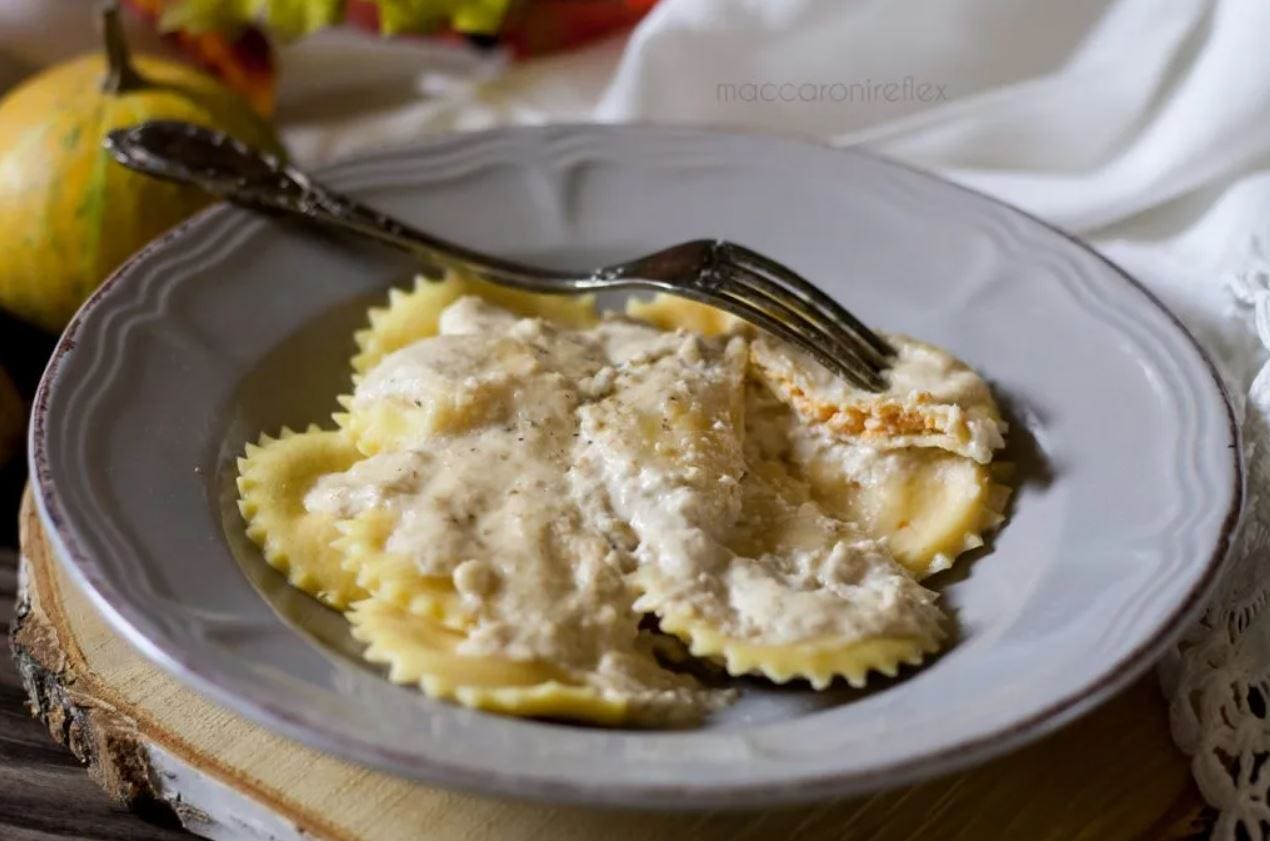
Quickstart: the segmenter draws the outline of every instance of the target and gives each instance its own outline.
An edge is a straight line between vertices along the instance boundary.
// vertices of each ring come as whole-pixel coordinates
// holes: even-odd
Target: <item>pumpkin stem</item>
[[[131,60],[129,48],[125,37],[117,0],[109,0],[101,4],[99,11],[107,59],[107,74],[102,84],[102,91],[109,94],[120,94],[146,86],[147,82],[136,70]]]

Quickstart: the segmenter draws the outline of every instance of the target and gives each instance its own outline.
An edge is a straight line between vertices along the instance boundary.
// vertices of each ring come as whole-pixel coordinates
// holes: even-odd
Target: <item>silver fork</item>
[[[457,268],[498,284],[538,293],[573,294],[602,290],[630,289],[662,291],[720,308],[810,353],[824,366],[869,392],[882,390],[894,348],[826,294],[787,267],[744,246],[722,240],[692,240],[628,261],[581,273],[545,269],[483,254],[425,233],[317,183],[301,171],[228,136],[192,124],[173,121],[152,121],[110,132],[104,145],[119,163],[148,175],[198,186],[216,196],[252,208],[277,211],[363,236],[406,251],[425,261],[425,274],[439,277],[443,268]]]

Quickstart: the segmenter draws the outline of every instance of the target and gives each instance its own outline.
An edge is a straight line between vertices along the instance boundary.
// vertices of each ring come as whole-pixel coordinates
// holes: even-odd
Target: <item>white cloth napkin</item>
[[[1234,838],[1238,823],[1255,839],[1270,813],[1250,771],[1270,748],[1265,712],[1270,694],[1270,611],[1264,611],[1270,556],[1270,367],[1257,378],[1270,337],[1270,3],[1262,0],[933,0],[920,4],[841,0],[663,0],[630,36],[507,68],[497,56],[477,56],[461,48],[382,42],[353,32],[330,32],[282,49],[279,114],[293,153],[309,165],[433,132],[566,120],[697,122],[772,130],[876,149],[1002,198],[1083,236],[1147,284],[1174,309],[1215,357],[1246,418],[1250,481],[1249,523],[1237,552],[1238,566],[1203,621],[1161,668],[1179,745],[1190,754],[1203,795],[1222,812],[1217,837]],[[91,42],[91,30],[70,23],[88,0],[8,0],[0,6],[0,85],[20,69]],[[1223,755],[1239,757],[1241,771],[1222,761]]]

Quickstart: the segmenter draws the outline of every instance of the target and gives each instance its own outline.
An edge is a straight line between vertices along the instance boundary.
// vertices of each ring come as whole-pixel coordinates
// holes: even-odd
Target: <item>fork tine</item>
[[[829,370],[839,374],[858,387],[868,391],[881,391],[886,384],[875,371],[863,364],[855,354],[834,355],[825,348],[833,345],[831,337],[818,330],[812,335],[801,333],[786,321],[754,303],[751,297],[736,292],[724,285],[715,285],[708,291],[685,285],[677,285],[668,290],[675,294],[726,310],[758,326],[789,343],[807,350],[821,364]]]
[[[717,288],[709,292],[690,286],[660,282],[648,284],[654,288],[724,310],[760,327],[785,341],[805,349],[827,368],[843,376],[859,387],[868,390],[879,390],[882,386],[869,372],[850,367],[844,361],[829,354],[820,346],[807,343],[807,337],[800,334],[786,323],[777,320],[763,310],[752,305],[747,299]]]
[[[811,283],[779,262],[739,244],[724,241],[718,246],[722,254],[741,266],[765,273],[784,285],[805,303],[813,307],[833,321],[845,325],[861,339],[873,353],[877,354],[885,365],[886,361],[897,353],[893,347],[837,302]]]
[[[752,305],[755,296],[767,303],[769,316],[778,320],[787,321],[792,318],[795,323],[805,324],[809,335],[804,336],[812,346],[829,349],[834,357],[845,359],[851,366],[866,371],[870,390],[878,390],[886,385],[880,376],[886,365],[877,363],[877,354],[858,337],[831,324],[826,325],[824,316],[814,312],[809,313],[805,307],[791,305],[791,297],[786,290],[769,279],[746,268],[725,261],[715,267],[716,274],[720,274],[737,288]],[[735,292],[724,287],[715,287],[717,291]]]

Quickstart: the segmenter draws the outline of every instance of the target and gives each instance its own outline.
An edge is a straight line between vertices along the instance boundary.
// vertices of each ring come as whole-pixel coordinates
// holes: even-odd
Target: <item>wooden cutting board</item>
[[[1211,821],[1188,774],[1187,762],[1170,743],[1164,702],[1152,680],[1141,682],[1090,716],[1028,748],[966,773],[883,794],[802,808],[738,814],[666,814],[607,811],[503,801],[429,788],[347,763],[270,733],[192,692],[155,667],[115,635],[50,555],[28,495],[22,510],[23,571],[12,643],[31,706],[55,736],[87,763],[91,775],[116,798],[134,804],[166,804],[190,831],[215,839],[427,839],[431,841],[592,841],[740,841],[769,838],[808,841],[939,839],[947,840],[1100,841],[1203,838]]]

